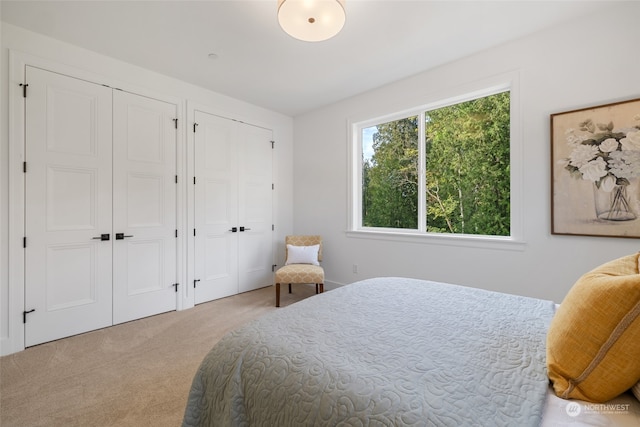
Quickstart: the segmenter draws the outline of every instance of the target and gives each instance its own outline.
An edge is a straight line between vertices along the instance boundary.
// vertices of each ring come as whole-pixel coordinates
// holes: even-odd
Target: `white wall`
[[[376,276],[406,276],[461,284],[505,292],[561,301],[576,279],[585,272],[604,262],[640,250],[638,239],[550,235],[550,147],[549,114],[640,97],[638,44],[640,29],[636,19],[640,14],[640,2],[628,2],[605,13],[583,18],[483,52],[295,118],[294,177],[294,229],[296,233],[321,233],[324,238],[324,268],[328,284],[334,286]],[[421,104],[432,95],[508,72],[517,72],[519,80],[523,165],[521,192],[523,196],[523,218],[524,250],[494,249],[446,246],[435,243],[408,243],[347,237],[348,175],[348,119],[355,117],[372,117]],[[358,273],[354,274],[351,267],[358,264]]]
[[[276,187],[274,202],[274,221],[276,225],[276,244],[279,249],[284,246],[284,236],[292,232],[293,216],[293,171],[292,167],[293,119],[289,117],[140,68],[96,53],[36,34],[6,23],[1,23],[1,43],[0,130],[0,354],[6,354],[16,350],[16,343],[20,342],[15,331],[20,329],[22,307],[15,307],[16,295],[21,292],[22,283],[10,283],[9,248],[16,248],[16,242],[9,242],[9,215],[10,211],[9,188],[9,107],[9,91],[14,90],[21,81],[11,81],[9,73],[9,50],[20,52],[59,65],[63,68],[81,71],[104,80],[111,85],[147,95],[151,94],[178,100],[185,110],[190,105],[210,106],[211,110],[226,116],[273,129],[276,145],[274,156],[274,180]],[[188,143],[188,134],[191,124],[187,123],[183,128],[182,143]],[[182,111],[182,119],[188,119],[187,111]],[[186,165],[180,165],[179,169],[186,170]],[[283,257],[281,249],[278,260]]]

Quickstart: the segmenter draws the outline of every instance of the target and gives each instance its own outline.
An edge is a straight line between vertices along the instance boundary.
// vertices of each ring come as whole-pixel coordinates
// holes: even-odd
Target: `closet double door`
[[[26,131],[25,144],[25,345],[29,346],[159,313],[176,309],[177,256],[176,247],[176,105],[29,66],[25,70],[28,92],[25,102]]]
[[[194,164],[195,175],[194,180],[194,264],[194,300],[196,304],[271,285],[272,281],[273,247],[272,196],[273,192],[272,165],[273,142],[271,130],[200,111],[195,111]]]

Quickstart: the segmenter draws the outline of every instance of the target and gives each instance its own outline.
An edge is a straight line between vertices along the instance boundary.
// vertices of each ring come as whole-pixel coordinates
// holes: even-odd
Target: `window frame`
[[[452,90],[445,91],[437,96],[429,96],[424,104],[380,114],[372,114],[368,117],[352,118],[348,120],[349,139],[349,179],[348,194],[349,200],[347,237],[439,244],[445,245],[523,250],[525,245],[522,227],[522,164],[523,144],[520,129],[520,110],[518,73],[509,73]],[[510,94],[510,236],[435,233],[426,231],[426,221],[422,220],[426,216],[425,165],[420,161],[419,173],[418,229],[402,229],[362,226],[362,158],[363,152],[362,137],[363,129],[412,116],[418,116],[419,148],[420,159],[425,160],[425,112],[508,91]]]

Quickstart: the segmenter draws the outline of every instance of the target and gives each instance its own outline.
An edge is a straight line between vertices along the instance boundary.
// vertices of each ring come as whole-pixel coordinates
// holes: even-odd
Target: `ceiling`
[[[404,1],[346,0],[347,21],[341,33],[328,41],[312,43],[292,39],[279,28],[276,15],[277,0],[125,1],[63,1],[1,0],[0,16],[3,21],[251,103],[292,117],[477,52],[612,5],[613,1],[572,0],[550,1],[503,0],[499,1],[418,0]],[[208,58],[211,53],[217,55],[216,59]]]

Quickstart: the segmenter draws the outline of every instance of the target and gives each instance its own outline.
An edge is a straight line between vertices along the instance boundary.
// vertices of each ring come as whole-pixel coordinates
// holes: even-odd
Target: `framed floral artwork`
[[[559,113],[551,115],[551,192],[552,234],[640,238],[640,99],[626,101]]]

